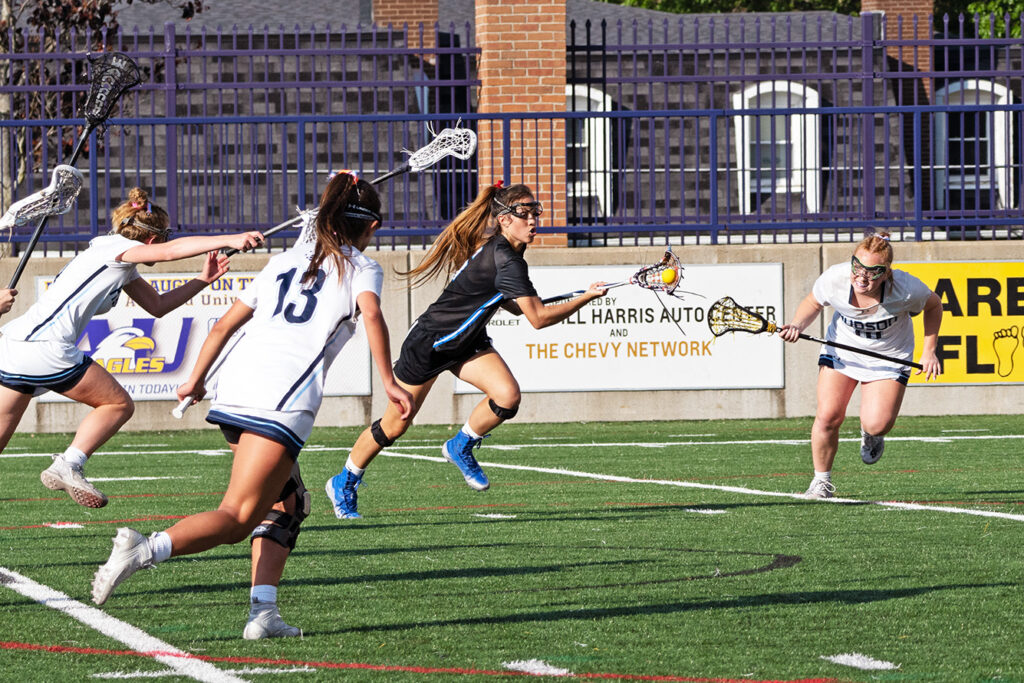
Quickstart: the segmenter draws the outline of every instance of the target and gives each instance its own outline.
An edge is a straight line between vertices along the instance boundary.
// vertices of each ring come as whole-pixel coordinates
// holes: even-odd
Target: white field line
[[[92,674],[91,678],[123,680],[129,679],[175,677],[179,677],[179,674],[173,671],[167,670],[165,671],[144,671],[100,673]],[[247,667],[239,669],[228,669],[223,671],[230,674],[272,675],[280,675],[298,673],[316,673],[317,670],[309,667],[275,668],[260,667]]]
[[[809,446],[809,439],[779,439],[775,440],[733,440],[723,441],[697,440],[650,442],[583,442],[508,444],[487,444],[488,449],[511,451],[554,448],[632,447],[636,448],[709,447],[743,445],[757,446],[763,445]],[[1024,434],[1003,435],[979,434],[932,436],[886,436],[887,443],[900,442],[931,443],[949,443],[968,440],[1024,440]],[[187,454],[215,456],[232,454],[229,448],[218,449],[146,451],[145,455],[178,455]],[[417,441],[428,440],[402,440],[401,444],[402,450],[439,450],[440,441],[430,440],[424,445],[417,445]],[[348,452],[349,446],[308,445],[303,449],[303,453],[322,452]],[[0,459],[29,457],[50,458],[52,453],[5,453],[0,453]],[[92,457],[108,455],[125,455],[124,451],[99,451]],[[860,437],[850,438],[839,438],[840,442],[860,444]]]
[[[244,683],[244,679],[239,678],[152,636],[138,628],[115,618],[100,610],[77,601],[58,591],[0,566],[0,585],[10,589],[42,605],[59,611],[142,654],[148,656],[174,670],[180,676],[211,683]]]
[[[801,493],[767,491],[742,487],[725,486],[683,481],[643,479],[551,468],[482,462],[488,467],[554,474],[565,476],[631,483],[649,484],[722,491],[748,495],[789,498],[806,501]],[[537,443],[517,445],[488,445],[495,450],[506,451],[546,448],[587,448],[602,447],[665,448],[685,446],[762,445],[790,445],[807,446],[809,440],[734,440],[730,441],[623,442],[559,443]],[[840,504],[872,504],[894,509],[941,512],[1020,521],[1024,521],[1024,515],[944,506],[936,506],[894,501],[869,501],[840,498],[832,498],[813,501]],[[888,442],[902,441],[922,443],[946,443],[971,440],[1024,440],[1024,434],[1011,435],[952,435],[940,437],[887,437]],[[189,453],[207,455],[231,454],[229,449],[219,450],[187,451],[178,450],[149,452],[153,454],[179,455]],[[417,455],[385,450],[384,455],[446,463],[443,458]],[[402,450],[437,450],[439,445],[435,442],[424,446],[402,444]],[[316,452],[347,452],[350,448],[319,446],[309,450]],[[50,457],[50,453],[16,454],[2,453],[0,457]],[[846,438],[839,441],[859,443],[860,438]]]
[[[1024,514],[1016,514],[942,506],[935,506],[893,501],[869,501],[853,499],[838,498],[807,500],[802,493],[768,491],[741,487],[708,484],[695,482],[673,480],[645,479],[571,470],[518,465],[494,462],[479,462],[480,465],[492,468],[536,472],[564,476],[627,483],[657,485],[720,491],[747,495],[788,498],[810,502],[839,504],[874,505],[898,509],[939,512],[1005,519],[1024,522]],[[447,461],[442,457],[398,453],[390,450],[385,450],[380,454],[389,456],[443,463]]]

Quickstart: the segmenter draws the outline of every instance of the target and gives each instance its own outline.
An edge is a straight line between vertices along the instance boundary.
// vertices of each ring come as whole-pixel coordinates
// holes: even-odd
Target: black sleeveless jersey
[[[474,340],[485,333],[485,327],[502,302],[526,296],[537,296],[536,291],[528,276],[528,267],[521,252],[517,252],[502,234],[496,234],[471,256],[454,276],[441,295],[418,319],[416,324],[432,333],[434,350],[448,353],[457,351],[472,344]]]

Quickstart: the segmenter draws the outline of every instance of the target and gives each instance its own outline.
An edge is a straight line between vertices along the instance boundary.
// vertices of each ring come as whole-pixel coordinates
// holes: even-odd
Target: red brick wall
[[[481,81],[478,110],[482,113],[506,112],[561,111],[566,110],[566,0],[476,0],[476,41],[481,50],[478,73]],[[511,150],[502,150],[502,127],[480,122],[478,165],[481,187],[502,179],[504,154],[511,155],[511,181],[530,185],[536,196],[545,206],[544,222],[564,223],[566,215],[565,189],[566,185],[566,138],[564,121],[540,121],[513,122]],[[535,246],[559,246],[567,244],[566,235],[540,235]]]
[[[884,36],[888,40],[925,40],[931,37],[929,33],[929,17],[934,11],[934,0],[861,0],[861,11],[879,11],[884,13],[883,24],[885,28]],[[887,55],[904,63],[909,69],[926,72],[931,70],[931,49],[927,46],[892,46],[887,48]],[[923,88],[929,98],[932,91],[931,79],[923,79]]]
[[[373,22],[379,27],[386,28],[390,23],[395,29],[399,29],[407,25],[409,33],[409,46],[434,47],[435,41],[435,24],[439,21],[438,0],[373,0]],[[422,23],[422,44],[420,46],[420,27]]]

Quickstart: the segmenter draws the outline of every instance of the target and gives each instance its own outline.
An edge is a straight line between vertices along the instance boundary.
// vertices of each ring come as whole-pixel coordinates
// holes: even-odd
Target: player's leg
[[[337,518],[342,519],[357,519],[362,517],[357,510],[358,490],[367,467],[382,449],[392,444],[405,433],[436,380],[436,376],[421,385],[411,385],[395,380],[413,396],[413,410],[407,418],[403,418],[397,406],[389,402],[382,417],[373,423],[360,434],[350,452],[344,467],[341,472],[328,480],[325,486],[326,493],[331,501]]]
[[[905,384],[895,379],[882,379],[870,382],[866,382],[861,385],[861,408],[860,412],[861,428],[861,458],[867,464],[873,464],[880,459],[884,451],[884,436],[894,427],[906,389]]]
[[[249,640],[277,637],[291,637],[301,635],[301,630],[286,623],[280,615],[277,600],[277,592],[287,559],[297,540],[301,524],[310,512],[310,495],[302,481],[297,462],[294,464],[289,481],[265,519],[252,531],[252,582],[250,594],[250,613],[242,636]]]
[[[456,376],[484,392],[485,396],[474,408],[466,423],[458,433],[443,445],[442,452],[447,460],[459,467],[468,485],[476,490],[486,490],[490,483],[474,457],[473,451],[487,434],[507,419],[514,417],[518,410],[521,398],[519,385],[501,356],[494,349],[487,349],[475,355],[453,371]]]
[[[165,531],[155,533],[148,539],[133,529],[120,527],[114,541],[114,547],[108,560],[95,574],[92,591],[94,603],[103,604],[116,587],[139,569],[150,568],[172,556],[195,554],[219,545],[239,542],[247,536],[266,515],[276,501],[290,476],[294,461],[284,445],[266,437],[244,431],[240,437],[227,490],[217,510],[189,516]]]
[[[32,395],[14,390],[0,385],[0,453],[5,449],[32,399]]]
[[[83,375],[73,386],[61,392],[64,396],[94,408],[80,423],[72,442],[62,455],[54,456],[53,463],[41,475],[42,484],[53,490],[65,490],[76,502],[87,507],[98,508],[107,505],[107,497],[84,477],[84,465],[87,459],[130,419],[134,410],[133,401],[121,385],[102,366],[90,362]]]
[[[822,366],[819,370],[817,385],[817,407],[811,435],[812,460],[814,469],[814,478],[805,495],[815,498],[833,497],[834,487],[831,482],[831,471],[834,459],[838,449],[839,430],[844,420],[848,404],[857,385],[857,381],[830,367]]]

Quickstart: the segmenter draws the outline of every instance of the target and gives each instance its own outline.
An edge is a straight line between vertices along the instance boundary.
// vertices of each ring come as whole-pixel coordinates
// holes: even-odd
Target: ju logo
[[[99,364],[112,374],[172,373],[180,367],[185,357],[189,337],[194,318],[181,318],[177,342],[171,356],[163,349],[158,349],[153,332],[155,319],[133,319],[131,325],[111,329],[108,320],[96,319],[90,321],[79,341],[79,346]]]

